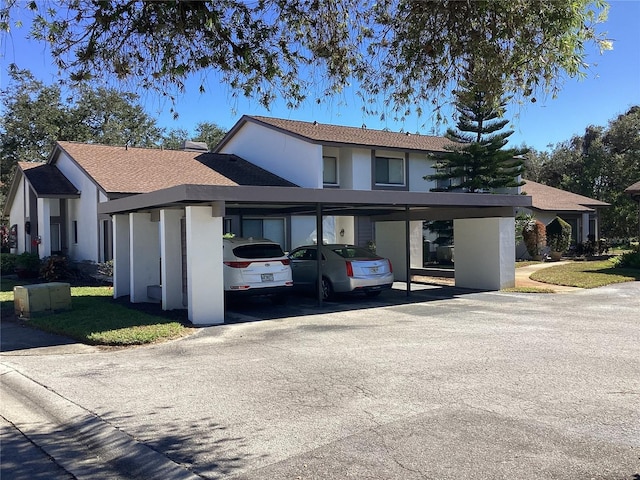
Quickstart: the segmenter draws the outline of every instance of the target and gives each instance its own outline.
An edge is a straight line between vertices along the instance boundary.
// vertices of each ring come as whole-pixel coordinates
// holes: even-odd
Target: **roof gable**
[[[585,212],[592,212],[597,207],[607,207],[611,204],[591,198],[576,194],[552,187],[528,180],[527,179],[522,187],[522,191],[532,197],[532,207],[540,210],[570,212],[568,211]]]
[[[252,116],[244,115],[213,150],[220,151],[223,147],[245,123],[250,122],[318,144],[359,146],[371,148],[409,150],[413,151],[446,152],[445,146],[451,144],[451,141],[444,137],[386,131],[335,125],[258,116]]]
[[[638,181],[626,188],[624,191],[625,192],[634,197],[640,195],[640,181]]]
[[[18,167],[23,173],[37,196],[43,198],[64,198],[77,197],[81,194],[76,187],[54,166],[46,163],[36,162],[18,162]]]

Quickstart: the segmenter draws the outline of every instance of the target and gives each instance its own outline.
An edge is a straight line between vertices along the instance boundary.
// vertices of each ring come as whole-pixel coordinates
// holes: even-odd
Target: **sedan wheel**
[[[330,281],[325,277],[323,277],[322,280],[322,294],[323,300],[328,300],[332,298],[333,296],[333,288]]]

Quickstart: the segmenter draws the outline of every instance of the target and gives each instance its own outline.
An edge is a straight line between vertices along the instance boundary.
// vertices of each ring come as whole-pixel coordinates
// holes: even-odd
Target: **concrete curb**
[[[132,479],[160,478],[168,480],[199,480],[203,479],[160,453],[139,442],[78,405],[62,397],[55,392],[30,379],[5,363],[0,363],[0,376],[2,380],[2,404],[0,414],[24,435],[40,448],[77,479],[113,478]]]

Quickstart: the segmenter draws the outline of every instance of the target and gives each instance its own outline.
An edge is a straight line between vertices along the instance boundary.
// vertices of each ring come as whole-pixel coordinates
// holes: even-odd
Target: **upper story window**
[[[323,156],[323,185],[330,185],[334,186],[338,185],[338,173],[337,158],[330,156]]]
[[[375,157],[375,183],[378,185],[405,185],[405,171],[404,158]]]

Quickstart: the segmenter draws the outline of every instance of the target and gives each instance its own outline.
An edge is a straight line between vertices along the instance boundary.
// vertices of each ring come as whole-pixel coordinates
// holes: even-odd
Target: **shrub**
[[[112,277],[113,275],[113,260],[110,260],[105,262],[97,264],[97,271],[99,275],[102,275],[108,277]]]
[[[572,230],[570,225],[559,217],[555,217],[546,227],[546,239],[547,245],[550,249],[552,251],[564,253],[568,250],[571,240],[571,232]]]
[[[640,246],[636,246],[631,252],[627,252],[617,257],[613,260],[616,267],[640,269]]]
[[[18,275],[25,277],[35,277],[38,275],[41,262],[38,254],[34,253],[24,252],[24,253],[17,255],[15,267],[15,270]]]
[[[53,255],[44,259],[43,260],[40,270],[40,277],[48,281],[57,281],[68,278],[71,275],[67,258],[64,256]]]
[[[17,259],[17,255],[9,253],[0,253],[0,271],[3,275],[14,274]]]
[[[542,255],[542,251],[546,244],[546,227],[541,221],[531,218],[524,225],[522,232],[523,239],[529,255],[533,258]]]

